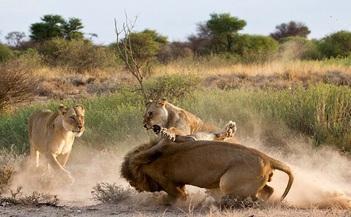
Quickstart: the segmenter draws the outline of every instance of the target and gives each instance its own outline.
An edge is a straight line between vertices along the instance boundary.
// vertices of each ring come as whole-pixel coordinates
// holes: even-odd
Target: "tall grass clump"
[[[306,89],[300,88],[293,90],[285,90],[280,92],[262,93],[255,101],[255,106],[258,111],[263,113],[268,117],[284,121],[289,127],[312,137],[317,145],[322,144],[327,144],[334,145],[342,149],[351,150],[351,132],[350,128],[351,118],[351,91],[348,87],[328,85],[319,85]]]
[[[28,68],[18,60],[12,60],[14,61],[9,61],[0,65],[0,112],[6,110],[11,106],[28,101],[32,97],[37,84],[37,80],[33,78],[31,69]]]
[[[238,122],[239,130],[250,131],[257,125],[263,121],[267,123],[278,122],[282,123],[292,130],[302,133],[312,138],[316,145],[326,144],[337,147],[343,150],[351,151],[351,132],[350,128],[351,118],[351,90],[347,87],[322,84],[305,89],[301,87],[296,89],[275,91],[277,90],[261,90],[257,91],[243,90],[217,91],[205,92],[198,92],[193,102],[184,103],[184,105],[194,112],[201,116],[209,118],[216,122],[224,123],[227,120],[231,119]]]

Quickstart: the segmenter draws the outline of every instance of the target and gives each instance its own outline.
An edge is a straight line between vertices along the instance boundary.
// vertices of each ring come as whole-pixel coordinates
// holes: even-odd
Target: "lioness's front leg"
[[[229,121],[225,126],[223,130],[222,131],[215,134],[216,138],[217,139],[219,140],[223,140],[227,138],[233,137],[237,130],[236,123],[237,122]]]
[[[62,154],[58,156],[57,157],[58,162],[60,163],[62,167],[66,167],[65,166],[69,158],[70,154],[70,152],[69,152],[65,154]]]
[[[63,174],[72,182],[74,181],[74,179],[71,175],[70,172],[63,168],[63,167],[59,162],[56,157],[55,154],[49,153],[45,155],[47,156],[46,157],[49,163],[49,164],[54,170],[59,172]]]
[[[180,131],[176,128],[169,128],[171,129],[163,128],[159,127],[161,126],[155,125],[154,124],[153,129],[156,134],[161,134],[162,137],[170,141],[176,142],[177,143],[182,142],[186,142],[195,141],[196,139],[192,136],[182,135],[185,133],[183,132],[180,134],[175,133]]]

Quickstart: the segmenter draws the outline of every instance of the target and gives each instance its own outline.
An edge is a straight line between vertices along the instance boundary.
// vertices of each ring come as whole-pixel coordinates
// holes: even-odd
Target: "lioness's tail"
[[[292,173],[290,168],[285,164],[279,161],[272,158],[271,159],[271,165],[273,169],[276,169],[284,172],[289,176],[289,180],[286,188],[282,196],[281,197],[281,201],[286,197],[292,185],[294,178],[293,174]]]

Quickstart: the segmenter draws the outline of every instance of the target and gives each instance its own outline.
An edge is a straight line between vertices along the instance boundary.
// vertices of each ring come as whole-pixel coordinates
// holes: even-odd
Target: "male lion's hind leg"
[[[222,131],[219,132],[215,134],[217,140],[223,140],[227,138],[233,137],[235,134],[237,130],[236,122],[232,121],[229,121],[225,126]]]
[[[264,180],[257,177],[257,174],[251,173],[249,168],[243,168],[240,166],[233,166],[226,171],[220,179],[219,185],[221,192],[225,195],[236,198],[239,200],[245,200],[246,198],[250,198],[254,201],[257,200],[257,194],[260,189],[262,189],[265,184]],[[243,171],[248,171],[245,173],[241,172]]]
[[[273,188],[267,185],[266,185],[260,190],[259,190],[258,194],[258,198],[263,199],[261,200],[267,201],[270,197],[273,194],[274,190]]]

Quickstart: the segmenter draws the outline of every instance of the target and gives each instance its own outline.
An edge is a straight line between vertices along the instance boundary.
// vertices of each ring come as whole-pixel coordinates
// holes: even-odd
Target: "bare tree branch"
[[[144,87],[143,83],[145,76],[146,75],[144,70],[143,69],[143,64],[140,64],[136,59],[134,55],[132,43],[130,35],[131,34],[136,22],[137,18],[136,16],[133,22],[129,21],[127,14],[125,14],[125,23],[122,24],[122,28],[119,32],[116,19],[114,19],[115,32],[116,36],[116,45],[117,51],[122,60],[125,64],[127,69],[137,80],[139,84],[141,92],[144,98],[145,102],[148,100],[147,97]],[[121,38],[121,35],[123,35],[123,38]]]

